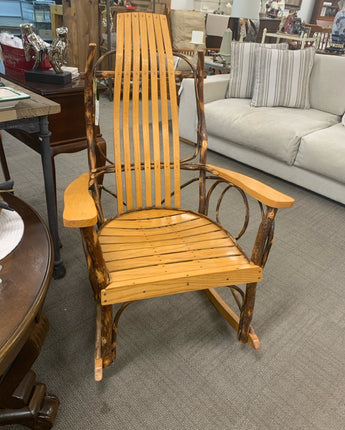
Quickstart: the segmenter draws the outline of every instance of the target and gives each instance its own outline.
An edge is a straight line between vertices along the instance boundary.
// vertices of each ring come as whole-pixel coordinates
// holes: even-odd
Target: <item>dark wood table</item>
[[[55,172],[54,157],[58,154],[76,152],[87,148],[85,119],[84,100],[84,82],[79,79],[75,79],[67,84],[51,84],[26,81],[23,74],[11,71],[10,75],[0,75],[10,82],[11,82],[58,103],[61,107],[60,113],[49,119],[49,129],[51,133],[50,142],[50,148],[55,182]],[[101,135],[98,127],[96,131],[97,135],[97,144],[101,151],[98,153],[100,166],[105,160],[106,144]],[[24,143],[33,148],[35,151],[40,152],[39,143],[34,139]],[[17,137],[22,137],[17,134]]]
[[[0,426],[15,423],[22,424],[34,429],[48,429],[53,426],[57,412],[59,401],[57,397],[47,393],[45,384],[36,382],[36,374],[30,369],[39,354],[49,327],[48,320],[41,310],[50,282],[53,269],[52,244],[49,232],[41,218],[33,209],[21,200],[12,195],[8,194],[2,196],[20,215],[24,222],[24,233],[22,239],[15,249],[0,262],[1,269],[0,274],[1,283],[0,294]]]

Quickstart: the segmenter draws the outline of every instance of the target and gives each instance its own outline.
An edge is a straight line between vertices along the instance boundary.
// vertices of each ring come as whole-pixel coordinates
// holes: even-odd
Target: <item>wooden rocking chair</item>
[[[101,380],[104,367],[109,366],[116,358],[116,337],[120,315],[130,302],[138,300],[205,289],[209,298],[223,316],[238,331],[238,339],[244,343],[249,342],[255,349],[261,346],[251,324],[257,283],[262,277],[262,272],[273,240],[274,220],[278,209],[293,206],[293,199],[249,177],[206,163],[207,137],[203,109],[203,53],[199,51],[198,70],[189,62],[195,82],[198,111],[198,142],[191,157],[180,160],[180,146],[178,126],[178,111],[173,54],[166,17],[161,14],[135,13],[119,14],[117,18],[117,46],[114,71],[100,71],[99,66],[104,60],[104,55],[94,64],[96,45],[90,45],[86,69],[85,99],[89,164],[90,170],[70,184],[65,193],[64,225],[80,228],[91,283],[97,306],[95,361],[95,380]],[[234,238],[219,224],[219,207],[227,188],[239,190],[241,198],[248,207],[247,194],[259,201],[259,225],[251,257],[247,257]],[[96,158],[95,127],[96,79],[114,78],[114,162],[108,161],[103,168],[97,167]],[[182,191],[195,184],[199,206],[194,210],[183,209],[181,202]],[[229,285],[240,310],[238,315],[226,304],[214,288]],[[210,200],[218,186],[225,186],[216,208],[216,219],[212,220],[209,215]],[[103,201],[110,194],[117,199],[112,216],[106,219]],[[113,178],[114,192],[110,192],[106,183],[109,173]],[[244,227],[238,238],[243,234],[248,223],[249,214],[246,208]],[[186,176],[193,174],[194,178],[182,183],[182,170]],[[122,304],[113,319],[113,304]],[[246,285],[243,291],[236,284]]]

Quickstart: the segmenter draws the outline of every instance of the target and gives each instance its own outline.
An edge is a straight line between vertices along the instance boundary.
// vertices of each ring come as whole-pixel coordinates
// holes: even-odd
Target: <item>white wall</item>
[[[306,23],[310,23],[310,21],[314,5],[315,5],[315,0],[302,0],[301,8],[298,12],[298,16]],[[199,10],[205,10],[212,11],[218,9],[219,0],[194,0],[194,9]],[[221,0],[221,8],[225,10],[225,6],[230,0]]]
[[[302,3],[300,11],[299,10],[298,15],[302,20],[303,21],[307,23],[310,23],[310,21],[313,9],[315,4],[315,0],[302,0]]]

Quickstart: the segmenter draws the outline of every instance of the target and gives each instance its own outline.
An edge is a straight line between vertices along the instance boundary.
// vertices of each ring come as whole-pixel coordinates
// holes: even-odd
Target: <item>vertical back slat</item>
[[[125,20],[125,42],[124,46],[125,50],[124,63],[123,84],[122,101],[122,122],[123,144],[124,167],[126,186],[126,197],[127,209],[129,210],[133,208],[133,193],[132,182],[131,159],[131,138],[129,129],[130,125],[130,120],[129,116],[131,92],[132,59],[132,22],[130,14],[124,14]]]
[[[121,149],[121,99],[122,79],[123,57],[124,29],[124,18],[122,14],[118,14],[117,27],[117,47],[115,63],[114,99],[113,106],[113,118],[114,140],[114,158],[116,182],[117,202],[118,212],[121,213],[124,211],[123,202],[123,187],[122,172]]]
[[[161,206],[164,198],[166,206],[172,206],[172,193],[174,197],[174,206],[180,207],[180,161],[177,100],[174,63],[169,32],[166,17],[159,15],[135,12],[117,15],[117,48],[115,66],[114,109],[114,145],[116,188],[119,214],[124,212],[124,199],[127,205],[127,210],[140,207]],[[170,120],[169,113],[171,113],[172,127],[172,143],[170,137]]]
[[[166,54],[167,61],[168,77],[171,114],[171,126],[173,149],[174,186],[174,199],[175,207],[180,207],[181,203],[181,192],[180,185],[181,187],[180,174],[180,151],[179,130],[178,107],[176,88],[175,71],[173,55],[172,51],[170,33],[168,27],[166,16],[160,15],[164,45]]]
[[[157,58],[157,53],[155,35],[152,14],[147,14],[148,38],[149,44],[150,66],[151,105],[152,125],[153,147],[153,156],[155,185],[155,202],[156,206],[160,206],[162,201],[161,192],[161,180],[160,157],[160,146],[159,123],[159,114],[158,81]]]
[[[151,169],[151,159],[149,119],[149,68],[150,66],[149,61],[148,42],[146,18],[145,14],[140,14],[140,36],[141,46],[142,80],[141,90],[142,110],[142,133],[144,157],[144,166],[145,188],[145,202],[148,207],[152,206],[152,192]]]
[[[132,13],[133,54],[133,70],[132,79],[133,83],[132,87],[133,95],[132,109],[133,135],[134,166],[135,180],[136,202],[136,207],[142,207],[143,205],[142,183],[141,166],[140,136],[139,123],[139,114],[140,106],[139,102],[140,90],[140,81],[141,77],[140,70],[140,43],[139,20],[137,13]]]
[[[164,192],[166,205],[171,207],[171,180],[170,157],[170,150],[169,145],[170,141],[169,134],[168,99],[167,84],[167,80],[166,57],[164,49],[164,45],[162,35],[161,23],[159,15],[154,15],[154,21],[159,63],[159,73],[161,112],[161,125],[163,149],[163,162],[165,191]]]

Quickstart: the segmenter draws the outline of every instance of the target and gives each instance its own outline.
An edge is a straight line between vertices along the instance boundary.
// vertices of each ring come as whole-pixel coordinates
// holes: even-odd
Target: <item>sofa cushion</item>
[[[295,165],[304,169],[315,172],[345,184],[345,171],[344,167],[345,153],[345,127],[340,123],[339,123],[328,128],[323,129],[307,135],[302,138],[299,150],[296,159]]]
[[[312,47],[301,50],[292,50],[284,51],[276,49],[268,49],[264,47],[260,47],[256,54],[256,61],[252,106],[262,106],[271,107],[276,106],[309,109],[310,105],[309,100],[309,81],[314,59],[315,51]]]
[[[310,79],[310,104],[312,108],[321,110],[338,115],[344,114],[345,110],[345,57],[341,56],[331,55],[315,54],[314,63]]]
[[[280,107],[262,107],[258,108],[250,107],[250,99],[237,99],[232,98],[214,101],[205,105],[205,112],[207,129],[209,134],[237,143],[268,155],[291,165],[293,164],[299,147],[301,137],[318,130],[340,122],[339,116],[312,109],[305,110]]]
[[[251,98],[253,89],[255,65],[255,54],[260,46],[265,46],[268,48],[274,48],[282,50],[287,50],[288,46],[286,43],[276,44],[243,43],[235,41],[231,43],[231,70],[227,97],[242,98]]]

